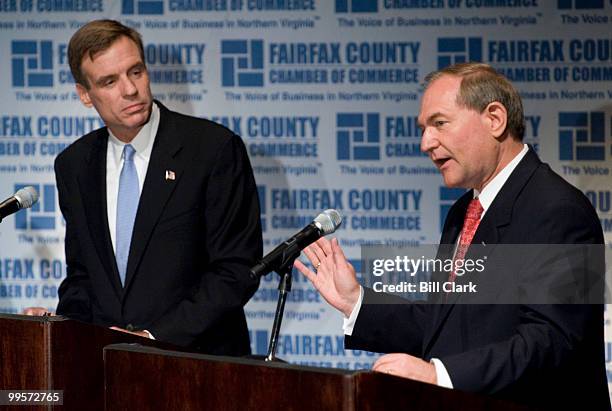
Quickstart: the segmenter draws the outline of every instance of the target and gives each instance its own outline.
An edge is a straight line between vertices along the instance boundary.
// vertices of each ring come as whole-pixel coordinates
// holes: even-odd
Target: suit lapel
[[[494,245],[503,242],[504,227],[511,224],[513,208],[516,201],[522,191],[537,168],[542,164],[531,146],[525,156],[517,166],[496,196],[493,202],[487,211],[480,224],[472,242],[478,244]]]
[[[442,234],[438,251],[436,258],[442,260],[452,259],[455,244],[463,224],[463,219],[470,201],[473,197],[473,191],[471,189],[461,197],[456,202],[447,217]],[[443,300],[445,297],[444,293],[440,291],[433,296],[429,301],[431,305],[432,319],[432,325],[429,329],[429,332],[424,335],[424,356],[428,351],[431,344],[434,340],[442,321],[442,314],[446,305]],[[449,273],[443,271],[434,278],[431,279],[441,284],[447,280]]]
[[[532,175],[541,163],[531,146],[527,153],[514,170],[497,195],[480,223],[471,244],[485,244],[489,254],[497,244],[503,242],[503,229],[511,223],[513,206],[516,200]],[[438,333],[462,294],[458,293],[451,293],[446,304],[441,304],[434,308],[434,316],[433,327],[429,337],[425,342],[425,352],[429,351]],[[458,200],[460,206],[457,212],[452,216],[453,220],[444,229],[449,231],[448,235],[443,234],[441,239],[455,243],[463,224],[463,220],[467,209],[467,205],[473,196],[471,191]],[[469,248],[465,257],[470,259],[472,253]],[[458,278],[457,282],[461,282],[462,278]]]
[[[100,260],[118,298],[121,294],[121,287],[108,225],[106,187],[106,160],[108,136],[107,130],[104,128],[99,130],[90,151],[85,158],[85,170],[78,177],[80,193],[85,210],[88,226]]]
[[[178,155],[182,147],[181,137],[177,133],[178,127],[174,123],[173,114],[167,109],[158,103],[160,110],[160,121],[145,179],[143,190],[141,194],[132,237],[128,262],[124,298],[127,293],[139,266],[154,229],[172,193],[179,182],[184,166],[179,160]],[[174,172],[174,179],[166,179],[166,170]]]

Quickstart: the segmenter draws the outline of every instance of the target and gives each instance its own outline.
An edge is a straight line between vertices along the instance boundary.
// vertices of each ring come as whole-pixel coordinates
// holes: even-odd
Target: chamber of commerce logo
[[[338,13],[348,13],[346,12],[363,13],[378,12],[378,0],[335,0],[335,11]]]
[[[263,70],[264,62],[263,40],[221,40],[222,87],[262,87],[264,84],[264,74]]]
[[[139,14],[140,15],[163,15],[163,10],[164,8],[163,1],[155,0],[122,0],[122,14],[127,15]]]
[[[52,41],[43,41],[13,40],[11,45],[12,63],[12,83],[13,87],[53,87],[53,81]]]
[[[446,37],[442,38],[438,38],[438,70],[456,63],[482,61],[482,38],[478,37],[471,37],[467,38],[463,37]]]
[[[337,160],[380,160],[380,116],[376,113],[337,113]]]
[[[558,9],[566,10],[571,9],[600,9],[604,8],[604,0],[558,0]]]
[[[598,161],[605,160],[606,145],[605,144],[605,112],[561,112],[559,115],[559,160]]]
[[[440,216],[440,232],[442,232],[446,218],[451,207],[454,203],[457,200],[467,191],[462,188],[449,188],[442,185],[439,189]]]
[[[15,214],[15,228],[19,230],[51,230],[55,229],[56,223],[56,188],[54,184],[16,184],[14,190],[16,191],[27,186],[32,186],[39,192],[39,201],[29,209],[22,210]]]

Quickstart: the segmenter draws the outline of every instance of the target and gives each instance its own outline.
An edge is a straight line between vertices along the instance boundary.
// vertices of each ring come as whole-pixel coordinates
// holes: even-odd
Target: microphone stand
[[[275,357],[280,329],[283,317],[285,304],[288,293],[291,291],[292,281],[292,272],[295,259],[299,257],[300,253],[300,252],[290,254],[289,258],[284,258],[282,263],[279,268],[275,270],[281,277],[278,287],[279,295],[272,330],[270,338],[268,352],[264,360],[267,362],[285,362]]]

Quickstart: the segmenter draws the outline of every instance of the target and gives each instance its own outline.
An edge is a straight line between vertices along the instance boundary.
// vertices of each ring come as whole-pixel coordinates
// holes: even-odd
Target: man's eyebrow
[[[95,84],[99,84],[98,85],[105,83],[108,80],[116,78],[118,76],[115,74],[111,74],[109,75],[103,76],[97,79],[96,78]]]
[[[142,69],[146,67],[144,63],[144,62],[141,61],[137,63],[130,67],[128,71],[130,71],[137,68],[140,69]]]
[[[103,76],[96,80],[94,84],[102,84],[108,80],[110,80],[118,77],[118,75],[116,74],[112,74],[104,76]],[[128,69],[128,71],[131,71],[135,69],[143,69],[147,67],[145,65],[142,61],[135,64]]]
[[[434,118],[444,115],[440,112],[435,112],[428,116],[425,120],[425,124],[419,121],[417,121],[417,124],[420,129],[424,128],[424,125],[427,124],[431,123]]]

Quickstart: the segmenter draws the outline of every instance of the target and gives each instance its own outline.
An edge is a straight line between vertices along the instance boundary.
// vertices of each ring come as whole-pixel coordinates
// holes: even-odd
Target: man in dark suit
[[[526,255],[516,251],[526,244],[602,245],[603,233],[595,211],[583,194],[565,181],[539,160],[534,151],[522,143],[524,124],[522,104],[518,93],[504,77],[485,64],[466,63],[449,67],[428,76],[418,121],[423,133],[421,145],[441,172],[447,186],[471,189],[453,205],[446,220],[441,241],[451,252],[441,251],[439,257],[449,256],[454,262],[475,256],[477,244],[497,252],[490,262],[496,269],[483,272],[478,286],[507,304],[469,304],[481,300],[467,293],[456,295],[436,294],[431,297],[436,304],[410,304],[359,286],[353,270],[336,241],[320,240],[305,251],[316,272],[296,261],[296,267],[306,275],[329,303],[345,314],[345,347],[388,353],[374,364],[373,370],[453,388],[490,394],[538,407],[564,409],[610,409],[605,369],[602,298],[581,299],[573,285],[582,290],[590,268],[600,269],[603,278],[603,249],[595,249],[593,262],[581,254],[565,256],[563,246],[525,247]],[[463,284],[467,279],[451,274],[446,283]],[[548,304],[551,302],[589,302],[593,304]],[[596,283],[595,295],[604,294],[600,283]],[[515,248],[504,248],[495,244],[514,244]],[[511,296],[522,295],[513,302]],[[514,250],[512,255],[503,250]]]
[[[69,44],[69,60],[79,96],[84,105],[95,108],[107,126],[81,138],[59,155],[55,164],[60,206],[66,222],[66,250],[67,276],[59,288],[58,314],[214,354],[243,355],[251,353],[243,307],[258,287],[258,281],[250,277],[249,268],[262,254],[260,214],[254,178],[244,145],[239,137],[218,124],[170,111],[152,98],[140,34],[116,21],[101,20],[88,23],[76,32]]]

